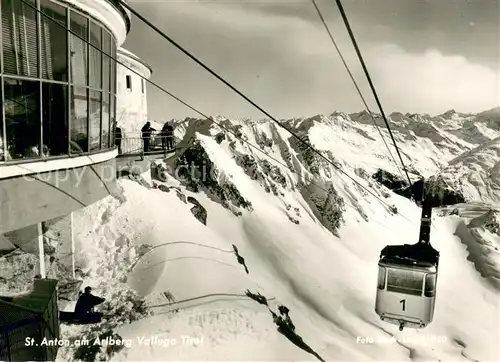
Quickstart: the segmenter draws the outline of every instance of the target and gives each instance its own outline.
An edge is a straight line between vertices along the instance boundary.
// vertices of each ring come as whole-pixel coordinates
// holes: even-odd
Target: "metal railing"
[[[124,133],[120,136],[115,136],[115,144],[118,148],[119,155],[118,157],[122,156],[157,154],[173,152],[175,150],[175,146],[178,141],[173,135],[168,136],[163,134],[160,130],[152,132],[150,137],[142,137],[141,133]]]

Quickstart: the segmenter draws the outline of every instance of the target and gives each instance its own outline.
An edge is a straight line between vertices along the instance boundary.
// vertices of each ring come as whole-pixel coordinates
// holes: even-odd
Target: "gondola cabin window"
[[[392,292],[402,293],[412,295],[422,295],[423,286],[424,278],[424,273],[412,270],[404,269],[396,269],[388,268],[387,279],[387,291]]]
[[[379,266],[378,277],[378,284],[377,288],[382,290],[385,288],[386,276],[386,268]]]
[[[425,290],[424,295],[427,297],[433,297],[435,296],[436,286],[436,275],[437,274],[434,273],[430,274],[426,274],[425,283]]]

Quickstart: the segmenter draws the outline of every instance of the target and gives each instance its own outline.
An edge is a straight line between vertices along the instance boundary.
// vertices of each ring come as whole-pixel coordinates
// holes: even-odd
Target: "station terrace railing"
[[[115,135],[115,144],[118,148],[119,155],[116,157],[138,156],[151,155],[175,152],[175,145],[179,140],[172,136],[166,136],[160,132],[156,131],[151,133],[151,136],[147,138],[142,137],[140,132],[136,133],[135,132],[125,133],[120,137]]]

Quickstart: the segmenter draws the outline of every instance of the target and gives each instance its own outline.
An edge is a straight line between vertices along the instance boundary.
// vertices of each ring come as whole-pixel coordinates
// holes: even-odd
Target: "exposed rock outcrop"
[[[186,187],[189,191],[197,192],[204,191],[218,201],[223,207],[231,209],[230,204],[252,211],[252,204],[243,197],[235,185],[222,175],[211,160],[200,142],[196,141],[192,146],[185,151],[181,157],[179,157],[176,163],[175,177],[179,179]]]
[[[199,202],[199,201],[194,198],[190,196],[187,199],[188,202],[193,204],[194,206],[190,209],[195,218],[201,222],[202,224],[207,225],[207,211]]]
[[[345,203],[342,197],[337,192],[331,183],[327,183],[321,189],[317,183],[302,186],[301,191],[302,195],[313,211],[316,217],[323,225],[326,228],[335,235],[337,235],[337,230],[344,221],[343,217],[343,213],[345,210]]]
[[[289,186],[287,179],[284,175],[280,167],[272,164],[267,159],[257,159],[251,155],[239,153],[235,151],[236,158],[236,162],[245,172],[250,178],[259,182],[259,183],[268,193],[273,192],[274,195],[279,195],[282,193],[278,190],[277,185],[281,186],[283,189],[287,189]]]
[[[452,190],[444,181],[440,176],[436,177],[432,177],[426,180],[415,181],[412,187],[408,186],[407,182],[399,177],[387,171],[380,169],[378,169],[376,173],[371,177],[379,183],[394,191],[396,193],[407,198],[413,198],[416,192],[420,194],[417,190],[422,188],[422,181],[425,186],[426,197],[431,198],[433,207],[438,207],[448,205],[452,205],[465,202],[464,196],[459,192]]]

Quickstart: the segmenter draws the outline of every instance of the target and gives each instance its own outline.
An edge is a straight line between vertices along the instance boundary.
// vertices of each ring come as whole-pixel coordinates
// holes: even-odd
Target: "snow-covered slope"
[[[378,184],[370,177],[378,168],[398,173],[367,113],[348,115],[339,113],[283,121],[335,164],[335,168],[293,140],[285,130],[268,121],[214,119],[229,131],[207,121],[189,119],[177,122],[176,136],[183,139],[176,154],[155,168],[154,179],[120,179],[121,193],[75,213],[78,249],[76,257],[84,283],[92,285],[95,293],[108,298],[103,307],[109,319],[95,326],[61,326],[64,339],[91,338],[108,333],[121,338],[125,346],[100,348],[100,358],[118,360],[268,360],[393,360],[494,361],[499,359],[498,277],[498,226],[491,206],[466,204],[434,212],[431,242],[441,253],[435,319],[425,330],[399,329],[381,321],[374,311],[378,256],[384,245],[414,243],[418,235],[420,211],[413,203]],[[449,112],[437,117],[391,114],[394,132],[406,164],[412,172],[430,176],[445,168],[450,160],[477,147],[482,137],[489,140],[499,136],[490,121],[468,129],[462,126],[476,117]],[[298,339],[291,340],[279,332],[273,318],[280,305],[288,306]],[[57,356],[60,361],[87,354],[98,359],[90,348],[63,347]],[[254,300],[257,293],[267,298],[267,306]]]
[[[461,192],[465,196],[467,200],[480,200],[499,205],[500,201],[500,137],[497,137],[471,150],[464,153],[450,161],[447,167],[440,171],[439,175],[454,189]]]
[[[176,130],[190,142],[190,148],[159,167],[159,180],[152,189],[131,180],[121,180],[124,202],[120,204],[112,199],[104,202],[114,230],[128,230],[130,240],[153,245],[155,249],[138,259],[127,283],[145,298],[153,316],[113,329],[127,344],[113,357],[117,360],[310,360],[318,356],[325,360],[496,360],[498,355],[497,265],[485,262],[481,249],[494,259],[494,249],[461,232],[468,219],[467,204],[459,210],[459,216],[435,213],[432,241],[442,254],[435,319],[425,330],[406,330],[402,332],[380,320],[373,310],[379,252],[387,244],[413,243],[418,233],[420,211],[415,205],[372,181],[370,174],[379,167],[388,168],[387,161],[373,153],[381,144],[373,127],[348,121],[339,116],[288,121],[301,136],[306,137],[353,179],[343,175],[290,139],[286,131],[267,121],[229,121],[220,117],[215,120],[237,136],[216,126],[193,120],[180,124]],[[278,314],[278,305],[287,305],[297,333],[309,347],[299,348],[277,330],[272,313]],[[404,151],[411,156],[416,170],[429,172],[438,167],[429,164],[429,157],[441,159],[437,145],[418,158],[418,149],[425,150],[426,141],[417,139]],[[268,306],[261,305],[244,294],[246,290],[269,298]],[[106,297],[106,276],[98,276],[93,282]],[[484,227],[480,237],[494,243],[495,236]],[[233,249],[235,244],[246,265],[239,264]],[[479,271],[481,263],[490,265],[488,273]],[[96,214],[92,212],[85,216],[89,225]],[[81,242],[92,244],[87,236],[80,234]]]
[[[148,214],[151,230],[150,239],[153,244],[187,240],[201,245],[171,244],[158,248],[156,253],[142,259],[131,279],[133,285],[148,297],[155,316],[115,330],[129,344],[114,360],[313,360],[313,356],[296,347],[285,337],[276,332],[269,310],[244,296],[244,290],[249,289],[270,298],[269,308],[277,314],[277,304],[287,305],[297,333],[324,360],[469,360],[494,361],[498,355],[498,326],[497,291],[486,282],[467,259],[469,252],[453,234],[462,221],[454,216],[435,219],[434,245],[442,251],[442,265],[438,285],[438,301],[434,322],[424,331],[407,330],[398,332],[396,327],[384,324],[373,311],[378,253],[386,243],[413,242],[418,226],[401,215],[389,216],[370,198],[361,204],[370,210],[368,223],[359,218],[357,210],[349,208],[344,216],[346,220],[337,238],[321,227],[309,216],[310,212],[298,194],[286,193],[291,206],[298,208],[299,224],[289,223],[286,206],[280,200],[256,189],[251,199],[254,211],[238,218],[201,194],[193,194],[208,211],[207,228],[189,216],[188,208],[172,190],[168,193],[157,190],[149,191],[126,180],[123,184],[132,208],[150,207],[161,212]],[[394,201],[400,213],[413,220],[418,220],[418,210],[406,200],[394,196]],[[248,276],[230,252],[232,244],[236,244],[249,270]],[[145,345],[140,338],[153,339],[153,347]],[[168,292],[169,299],[159,297],[162,292]],[[160,346],[158,340],[171,345]],[[205,245],[218,249],[208,249],[200,246]]]

